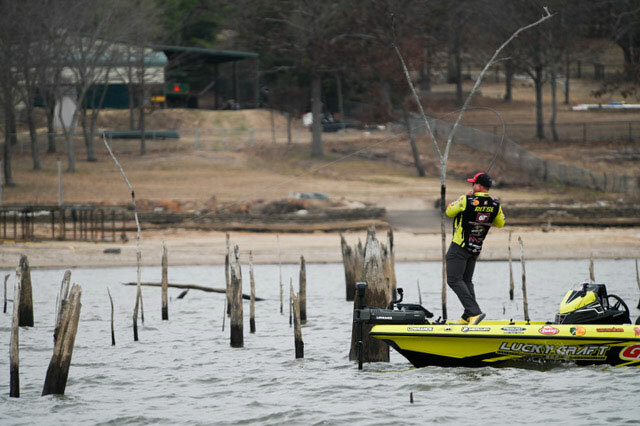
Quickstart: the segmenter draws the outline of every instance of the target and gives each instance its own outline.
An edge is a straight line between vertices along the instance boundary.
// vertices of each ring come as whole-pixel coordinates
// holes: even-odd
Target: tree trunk
[[[504,99],[507,103],[512,101],[512,89],[513,69],[513,65],[510,59],[505,62],[505,92]]]
[[[424,50],[423,48],[423,62],[420,68],[420,89],[427,92],[431,91],[431,71],[430,48],[428,44]]]
[[[338,105],[340,117],[340,121],[344,124],[342,128],[344,129],[345,119],[344,105],[342,85],[342,81],[340,76],[337,72],[336,75],[336,88],[338,100]]]
[[[50,100],[45,108],[46,112],[47,126],[48,144],[47,153],[56,153],[55,130],[54,124],[55,110],[55,100]]]
[[[30,106],[28,101],[27,104],[27,118],[30,136],[33,165],[33,170],[40,170],[41,168],[38,141],[36,125],[35,123],[33,107]]]
[[[534,79],[536,99],[536,137],[541,140],[544,139],[544,130],[543,107],[543,73],[542,66],[538,65],[535,69],[535,75]]]
[[[456,100],[458,106],[462,106],[463,102],[462,82],[461,59],[460,35],[457,30],[454,37],[454,49],[456,81]]]
[[[552,112],[550,120],[550,128],[552,133],[553,141],[556,142],[559,140],[556,127],[557,110],[556,81],[556,72],[555,67],[552,66],[551,71],[551,81],[550,79],[551,84],[552,104],[551,103]]]
[[[13,114],[13,110],[10,105],[10,102],[5,101],[4,107],[5,119],[5,130],[4,134],[3,155],[4,159],[3,164],[4,181],[4,185],[9,186],[15,186],[15,182],[13,181],[11,167],[11,150],[12,152],[11,142],[13,137],[9,124],[11,120],[10,116]]]
[[[411,125],[409,118],[409,115],[405,108],[402,108],[403,117],[405,126],[409,140],[410,144],[415,167],[419,176],[423,178],[426,174],[424,166],[420,160],[420,156],[416,142],[412,132]]]
[[[145,100],[144,91],[144,82],[141,82],[141,98],[139,101],[139,105],[138,109],[139,113],[138,121],[138,125],[140,132],[140,155],[145,155],[147,151],[146,147],[145,128],[145,117],[144,104]]]
[[[565,76],[564,97],[564,104],[568,105],[570,101],[570,65],[569,56],[567,53],[565,63]]]
[[[312,157],[323,157],[322,136],[322,112],[321,89],[321,75],[315,71],[312,76],[312,151]]]

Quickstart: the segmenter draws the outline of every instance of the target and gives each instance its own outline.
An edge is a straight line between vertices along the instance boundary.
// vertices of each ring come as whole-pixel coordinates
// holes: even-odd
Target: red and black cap
[[[492,181],[491,177],[487,174],[483,172],[478,172],[474,177],[467,179],[466,178],[467,182],[473,183],[477,183],[485,187],[486,188],[490,188],[492,185]]]

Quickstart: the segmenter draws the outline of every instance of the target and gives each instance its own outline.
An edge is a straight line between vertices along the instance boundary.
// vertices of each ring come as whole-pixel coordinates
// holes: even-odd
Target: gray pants
[[[482,312],[475,298],[474,286],[472,279],[475,267],[477,256],[469,252],[464,248],[452,242],[446,254],[446,263],[447,283],[456,294],[464,307],[463,318],[468,319],[469,317],[478,315]]]

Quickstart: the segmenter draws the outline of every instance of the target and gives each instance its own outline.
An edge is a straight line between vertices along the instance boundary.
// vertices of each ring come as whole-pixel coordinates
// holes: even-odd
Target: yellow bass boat
[[[561,304],[560,310],[553,322],[538,322],[486,320],[476,325],[462,325],[449,322],[428,322],[433,315],[419,304],[402,304],[402,290],[398,289],[400,300],[392,302],[388,309],[364,307],[365,283],[357,283],[356,287],[360,304],[353,314],[360,335],[357,347],[362,355],[362,326],[366,324],[373,325],[368,335],[386,342],[417,367],[431,366],[462,366],[469,367],[534,364],[553,362],[574,362],[580,365],[597,364],[640,367],[640,317],[633,326],[630,320],[628,307],[618,296],[607,294],[604,284],[583,284],[581,289],[568,292]],[[361,369],[363,356],[359,356]]]

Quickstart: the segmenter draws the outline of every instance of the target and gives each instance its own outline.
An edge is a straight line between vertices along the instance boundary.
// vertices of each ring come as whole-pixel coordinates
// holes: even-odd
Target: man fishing
[[[486,314],[482,312],[475,298],[474,285],[472,281],[476,261],[481,251],[483,242],[492,226],[502,228],[505,223],[505,217],[502,211],[499,201],[489,196],[489,190],[492,185],[492,178],[487,174],[481,172],[466,180],[472,184],[472,189],[449,205],[446,210],[446,215],[453,218],[453,235],[451,244],[446,255],[446,261],[447,283],[457,295],[465,309],[458,324],[467,324],[476,325],[485,318]]]

